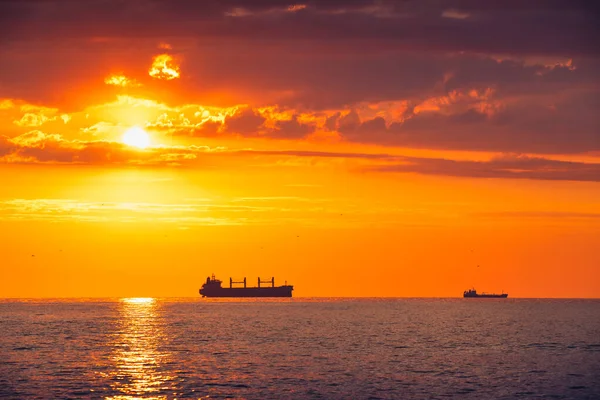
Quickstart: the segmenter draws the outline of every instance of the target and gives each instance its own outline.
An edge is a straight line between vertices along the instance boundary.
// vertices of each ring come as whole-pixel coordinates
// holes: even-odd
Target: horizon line
[[[185,299],[212,300],[216,299],[218,300],[225,299],[230,301],[234,300],[255,299],[265,300],[280,299],[288,300],[293,299],[463,299],[463,296],[297,296],[288,298],[266,297],[265,298],[259,297],[254,298],[234,297],[213,298],[205,299],[200,296],[92,296],[88,297],[74,296],[66,296],[64,297],[0,297],[0,301],[9,300],[83,300],[87,299],[100,300],[114,300],[138,298],[163,299],[163,300],[174,299]],[[600,297],[513,297],[515,296],[502,299],[503,300],[519,299],[520,300],[600,300]]]

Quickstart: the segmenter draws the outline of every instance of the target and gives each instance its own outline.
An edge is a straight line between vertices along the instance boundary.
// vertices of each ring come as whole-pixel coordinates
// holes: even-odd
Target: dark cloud
[[[595,219],[600,218],[600,213],[569,212],[549,211],[544,212],[544,211],[503,211],[499,212],[495,212],[475,213],[471,214],[478,217],[499,218],[515,218],[519,219],[524,218],[536,218],[545,219],[549,218],[570,219]]]
[[[267,150],[242,150],[238,151],[234,151],[235,154],[254,155],[277,156],[302,157],[338,158],[377,160],[389,160],[391,161],[401,159],[402,157],[389,154],[374,153],[358,153],[336,152],[310,151],[287,150],[281,151],[275,150],[271,151]]]
[[[198,136],[196,135],[200,134],[200,136],[214,136],[218,135],[219,129],[220,129],[222,125],[220,122],[212,121],[206,121],[199,127],[193,135],[194,136]]]
[[[186,1],[148,0],[144,1],[100,0],[81,2],[66,0],[45,1],[11,0],[0,2],[0,20],[5,36],[13,40],[37,36],[44,32],[56,38],[81,37],[164,37],[188,36],[258,40],[375,40],[409,48],[515,53],[568,54],[598,54],[594,39],[598,33],[596,7],[591,7],[582,2],[535,1],[525,7],[504,1],[477,2],[456,0],[444,2],[434,1],[328,1],[308,2],[306,9],[287,13],[287,8],[297,3],[288,1]],[[467,18],[448,18],[448,10],[464,14]]]
[[[35,96],[45,101],[61,101],[74,97],[73,89],[88,85],[118,67],[140,81],[144,79],[151,57],[157,53],[156,42],[167,41],[175,44],[173,51],[183,58],[181,81],[169,83],[169,89],[186,96],[186,101],[211,98],[206,93],[234,93],[245,102],[248,98],[264,105],[269,102],[292,107],[326,109],[350,106],[362,101],[382,101],[412,98],[432,92],[435,87],[447,90],[476,86],[493,86],[506,93],[540,91],[556,92],[566,85],[600,84],[597,47],[580,20],[592,18],[584,6],[576,3],[534,2],[536,7],[493,2],[496,6],[475,5],[457,0],[444,3],[433,1],[414,2],[328,1],[315,3],[298,12],[282,12],[291,2],[209,1],[205,2],[127,1],[26,1],[0,1],[0,26],[7,31],[4,46],[0,43],[0,88],[5,96],[30,99]],[[529,57],[536,54],[574,60],[575,70],[562,67],[551,69],[541,64],[525,64],[519,59],[496,60],[495,54]],[[447,9],[463,10],[474,14],[465,20],[441,16]],[[227,17],[226,12],[242,7],[253,12],[244,17]],[[166,89],[143,82],[151,94],[167,97]],[[522,48],[533,37],[541,43]],[[521,13],[536,21],[520,22]],[[571,19],[578,20],[569,27],[562,26]],[[577,51],[587,43],[589,52]],[[117,88],[104,88],[113,95]],[[465,36],[452,39],[454,32]],[[373,10],[385,10],[384,17]],[[450,77],[441,86],[441,81],[450,73]],[[498,47],[498,40],[507,42]]]
[[[337,127],[338,121],[341,115],[338,111],[335,114],[328,117],[327,117],[324,125],[327,129],[332,131],[337,129]]]
[[[314,131],[315,127],[308,124],[303,123],[298,120],[298,115],[294,114],[290,120],[282,120],[276,121],[274,130],[269,131],[268,136],[275,138],[283,138],[287,139],[302,138],[308,135]]]
[[[403,163],[371,167],[369,170],[383,172],[398,172],[460,177],[483,178],[523,179],[540,180],[577,181],[600,182],[600,164],[596,164],[577,162],[571,162],[521,156],[499,158],[484,162],[474,161],[460,161],[444,159],[422,158],[406,158]]]
[[[383,132],[387,132],[387,124],[385,119],[381,117],[374,117],[376,118],[362,120],[356,110],[352,110],[347,114],[343,116],[337,114],[329,118],[326,123],[331,130],[336,130],[341,133],[346,137],[352,140],[358,138],[367,142],[374,141],[369,135],[376,134],[380,134]]]
[[[341,118],[329,120],[330,125],[335,127],[350,141],[407,147],[464,150],[541,153],[546,154],[580,153],[600,150],[600,116],[596,112],[600,97],[596,91],[580,91],[568,95],[559,100],[543,97],[539,99],[532,98],[522,101],[505,104],[489,98],[467,96],[465,101],[460,100],[448,100],[448,96],[441,96],[440,103],[449,101],[449,104],[434,104],[439,110],[415,112],[415,107],[407,109],[404,115],[404,121],[392,122],[379,117],[361,120],[355,112]],[[349,118],[346,124],[342,124],[343,118]]]
[[[237,113],[232,116],[226,117],[223,126],[223,131],[229,133],[236,133],[244,135],[250,135],[257,134],[258,130],[267,119],[251,108],[247,108]]]
[[[59,107],[63,104],[88,104],[108,101],[124,88],[106,87],[101,83],[107,74],[120,70],[145,86],[126,90],[170,104],[192,103],[210,105],[224,93],[229,97],[218,105],[247,104],[310,112],[346,110],[327,119],[324,129],[337,130],[350,141],[428,148],[552,153],[561,152],[587,152],[600,149],[597,109],[600,96],[600,61],[598,7],[583,1],[535,0],[452,0],[444,1],[328,0],[301,2],[265,0],[181,1],[153,0],[128,1],[124,0],[0,0],[0,93],[4,96]],[[252,110],[227,118],[222,128],[218,122],[175,127],[171,133],[210,137],[222,132],[282,138],[302,138],[316,129],[296,117],[265,129],[263,117]],[[147,68],[161,41],[173,43],[172,54],[181,58],[181,78],[173,82],[150,82]],[[425,99],[473,89],[493,89],[493,105],[485,98],[431,112],[415,112],[413,108]],[[409,104],[402,121],[380,116],[360,117],[357,111],[361,104],[403,100]],[[289,6],[305,4],[290,11]],[[585,89],[587,98],[579,97]]]
[[[155,130],[163,131],[175,135],[182,136],[205,137],[211,137],[227,135],[241,135],[247,137],[260,135],[266,138],[281,139],[297,139],[305,137],[314,132],[315,126],[310,124],[304,123],[299,120],[299,116],[295,114],[288,120],[280,120],[272,121],[273,127],[265,127],[264,124],[268,118],[260,114],[258,110],[248,108],[232,116],[226,117],[224,123],[217,121],[208,121],[201,123],[190,123],[189,121],[185,124],[161,126],[155,125],[150,127]]]
[[[8,137],[4,136],[0,136],[0,157],[2,157],[12,153],[13,152],[17,149],[17,146],[13,143],[11,141]]]
[[[360,167],[364,171],[378,172],[413,173],[431,175],[476,178],[520,179],[560,181],[573,181],[600,182],[600,164],[594,163],[573,162],[537,157],[507,155],[487,161],[461,161],[448,159],[409,157],[400,155],[363,153],[345,153],[310,151],[254,151],[249,150],[236,152],[237,154],[297,157],[361,159],[374,161],[374,165]]]
[[[352,110],[351,112],[343,116],[339,117],[337,124],[337,130],[342,133],[352,132],[356,130],[360,127],[361,123],[360,117],[356,111]]]

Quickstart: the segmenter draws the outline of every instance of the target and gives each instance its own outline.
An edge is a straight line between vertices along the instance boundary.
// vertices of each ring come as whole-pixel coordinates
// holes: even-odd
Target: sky
[[[296,297],[457,297],[470,287],[489,292],[508,292],[510,297],[600,297],[600,84],[599,9],[582,1],[442,0],[401,1],[331,0],[292,2],[269,0],[176,1],[157,0],[9,0],[0,2],[0,238],[3,258],[0,264],[0,297],[195,297],[205,277],[267,279],[293,284]]]

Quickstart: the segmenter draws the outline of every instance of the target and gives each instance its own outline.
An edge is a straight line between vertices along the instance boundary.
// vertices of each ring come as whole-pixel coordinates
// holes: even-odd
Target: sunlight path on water
[[[164,390],[172,391],[176,389],[172,383],[174,379],[162,366],[169,362],[170,354],[159,348],[165,337],[165,327],[159,311],[159,304],[152,298],[125,298],[120,301],[119,308],[121,317],[119,328],[114,338],[114,351],[111,358],[116,368],[111,372],[112,389],[123,394],[105,398],[109,400],[131,400],[140,398],[149,399],[166,399],[160,392]]]

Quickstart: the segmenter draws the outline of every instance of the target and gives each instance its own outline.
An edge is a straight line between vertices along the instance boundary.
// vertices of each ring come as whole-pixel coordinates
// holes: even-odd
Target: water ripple
[[[113,400],[190,398],[377,399],[470,399],[493,398],[504,399],[557,398],[580,399],[600,398],[600,345],[597,339],[600,328],[600,302],[547,301],[471,302],[448,300],[338,300],[222,302],[191,300],[160,300],[143,298],[117,301],[10,301],[0,303],[0,398],[18,399],[39,398],[100,398]]]

